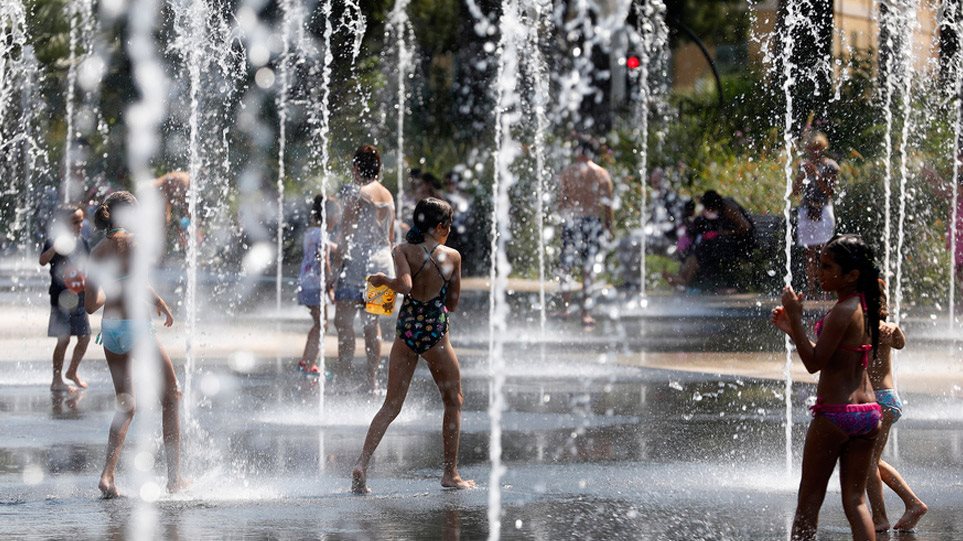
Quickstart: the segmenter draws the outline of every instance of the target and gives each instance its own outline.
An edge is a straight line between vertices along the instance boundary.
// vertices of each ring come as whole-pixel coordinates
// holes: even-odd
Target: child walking
[[[883,496],[883,482],[900,497],[905,507],[904,515],[892,526],[896,530],[912,530],[928,508],[916,495],[895,468],[882,459],[882,453],[886,446],[891,428],[902,416],[902,403],[895,388],[892,370],[892,349],[902,349],[905,345],[905,335],[898,325],[885,321],[889,314],[884,283],[881,279],[879,283],[881,301],[880,305],[879,346],[876,357],[869,367],[869,378],[875,390],[876,401],[881,405],[883,415],[879,433],[873,452],[873,463],[878,466],[871,469],[868,480],[867,492],[869,499],[876,532],[887,531],[890,527]]]
[[[324,284],[325,291],[333,300],[333,290],[329,284],[333,283],[330,260],[330,243],[326,242],[322,245],[324,236],[322,232],[322,215],[325,199],[323,194],[318,194],[314,198],[311,210],[310,226],[305,230],[303,238],[303,256],[299,274],[298,303],[309,309],[313,324],[308,333],[302,357],[298,364],[299,370],[310,377],[317,377],[321,374],[317,364],[320,351],[321,338],[327,326],[327,317],[326,304],[321,292],[321,271],[323,265],[326,284]]]
[[[90,341],[90,328],[88,316],[84,309],[84,266],[90,251],[88,243],[81,235],[84,218],[84,210],[75,206],[62,206],[55,215],[51,230],[39,257],[39,265],[50,266],[51,283],[49,290],[51,307],[47,335],[58,339],[53,354],[53,377],[50,389],[55,392],[63,392],[72,390],[63,378],[73,381],[79,388],[86,388],[87,384],[77,372]],[[66,374],[62,374],[63,364],[71,336],[76,336],[76,342]]]
[[[459,362],[449,340],[448,314],[457,308],[460,295],[461,255],[455,250],[444,246],[450,232],[453,212],[449,204],[439,199],[429,197],[418,202],[414,211],[412,227],[406,235],[407,243],[396,246],[393,250],[396,279],[381,273],[371,275],[368,279],[373,286],[385,285],[405,296],[397,322],[395,339],[389,357],[387,397],[371,423],[360,456],[352,472],[352,491],[359,494],[367,493],[367,470],[372,456],[390,424],[398,415],[404,402],[419,356],[425,359],[442,396],[444,407],[443,425],[444,469],[440,484],[447,488],[473,488],[474,481],[462,479],[457,468],[462,402]]]
[[[873,521],[865,501],[866,484],[882,414],[873,391],[868,372],[869,360],[876,354],[880,340],[880,313],[879,272],[872,249],[857,235],[837,235],[830,240],[821,252],[818,276],[822,290],[836,293],[838,303],[815,325],[816,343],[811,342],[802,321],[803,297],[788,286],[783,290],[782,306],[773,309],[771,320],[775,326],[790,336],[805,367],[811,373],[820,372],[815,405],[811,407],[813,415],[805,441],[797,506],[791,536],[793,540],[815,540],[819,511],[824,499],[829,480],[838,460],[843,507],[855,541],[876,541]]]
[[[160,362],[157,368],[161,375],[162,429],[167,465],[168,482],[167,488],[171,493],[180,489],[185,485],[180,475],[179,387],[170,357],[154,336],[150,320],[132,319],[133,314],[128,313],[131,300],[140,294],[150,299],[158,315],[165,316],[165,327],[173,325],[173,316],[167,304],[146,282],[136,283],[130,273],[133,266],[132,255],[136,238],[126,229],[137,221],[138,203],[132,194],[122,191],[111,194],[98,208],[95,215],[95,226],[105,232],[105,238],[95,246],[91,254],[91,276],[86,283],[85,309],[89,315],[103,307],[102,336],[105,355],[115,390],[118,406],[110,427],[105,465],[98,485],[104,498],[112,498],[120,495],[115,483],[115,471],[126,436],[135,411],[134,389],[131,370],[131,354],[141,341],[148,341],[155,349]]]

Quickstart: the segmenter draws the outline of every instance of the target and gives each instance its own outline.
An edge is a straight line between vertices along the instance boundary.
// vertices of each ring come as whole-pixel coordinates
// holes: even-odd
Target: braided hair
[[[425,241],[425,235],[439,225],[451,225],[453,214],[453,208],[446,202],[440,199],[432,197],[422,199],[418,202],[413,214],[413,225],[410,230],[406,233],[406,241],[411,244],[418,244]]]
[[[826,245],[824,249],[841,268],[845,274],[853,270],[859,270],[859,277],[856,284],[857,291],[862,294],[866,302],[864,313],[865,326],[869,327],[874,357],[877,353],[879,342],[879,330],[882,302],[880,283],[880,271],[876,263],[875,252],[859,235],[851,234],[843,234],[834,236]]]

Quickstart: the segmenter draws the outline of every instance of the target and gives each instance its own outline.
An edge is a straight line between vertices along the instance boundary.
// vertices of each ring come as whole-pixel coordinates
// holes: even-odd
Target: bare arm
[[[88,273],[85,280],[84,289],[84,307],[87,314],[93,314],[101,308],[106,302],[106,295],[91,276],[92,273]],[[97,264],[95,262],[100,259],[105,249],[103,241],[95,247],[91,253],[90,258],[91,263]]]
[[[153,299],[154,306],[158,315],[165,315],[165,321],[164,325],[167,327],[172,327],[174,320],[174,318],[167,303],[161,298],[151,286],[148,286],[149,292]]]
[[[739,210],[726,204],[724,208],[724,211],[731,222],[735,224],[735,228],[731,231],[724,232],[724,234],[729,234],[746,235],[750,233],[752,229],[752,225]]]
[[[852,319],[854,309],[850,306],[839,304],[831,310],[824,321],[822,332],[815,345],[809,338],[802,321],[802,297],[794,292],[790,286],[784,290],[783,303],[789,322],[789,335],[795,345],[801,360],[809,373],[816,373],[826,367],[843,339]]]
[[[906,343],[906,338],[904,333],[900,327],[894,324],[892,325],[891,340],[891,347],[895,349],[900,350],[904,348]]]
[[[601,199],[602,211],[605,229],[611,233],[614,220],[613,197],[614,191],[614,187],[610,176],[607,171],[602,170]]]
[[[459,253],[455,251],[454,266],[450,279],[446,297],[445,304],[449,312],[455,312],[458,306],[460,298],[461,280],[461,257]]]
[[[39,263],[41,266],[45,266],[50,263],[50,262],[56,254],[56,251],[52,243],[50,248],[42,252],[39,257]]]
[[[386,285],[394,291],[401,294],[405,295],[409,294],[412,288],[412,283],[411,270],[401,245],[395,247],[392,251],[393,260],[395,265],[395,278],[390,278],[382,273],[377,273],[368,277],[368,281],[375,286]]]
[[[93,314],[99,310],[106,302],[106,296],[100,287],[88,276],[85,281],[84,292],[84,308],[87,314]]]

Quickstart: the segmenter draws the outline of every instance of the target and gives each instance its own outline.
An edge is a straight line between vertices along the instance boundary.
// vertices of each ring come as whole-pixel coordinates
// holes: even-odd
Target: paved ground
[[[482,284],[466,297],[467,314],[454,317],[453,336],[463,364],[466,391],[461,460],[465,476],[479,480],[480,488],[464,492],[441,491],[440,401],[425,367],[420,367],[402,415],[391,428],[376,456],[368,498],[349,495],[348,472],[380,399],[347,390],[361,379],[328,385],[322,401],[319,390],[290,369],[302,346],[307,319],[303,309],[285,309],[280,315],[268,308],[208,309],[196,332],[197,366],[185,410],[185,455],[193,486],[185,493],[151,502],[132,497],[110,502],[97,499],[97,476],[114,401],[100,346],[92,346],[82,370],[91,384],[89,391],[54,397],[48,391],[50,339],[42,337],[47,321],[42,292],[30,287],[0,296],[0,522],[5,538],[479,539],[488,535],[488,331]],[[530,308],[533,288],[526,282],[517,283],[510,336],[506,338],[508,410],[503,423],[507,471],[500,487],[505,511],[500,530],[505,539],[785,539],[794,506],[799,452],[807,423],[805,403],[814,381],[793,363],[793,471],[786,473],[781,338],[764,322],[771,300],[752,297],[654,297],[647,308],[612,299],[599,307],[600,326],[588,333],[571,321],[555,321],[543,332]],[[954,540],[963,538],[963,379],[957,336],[924,316],[910,321],[910,346],[897,363],[908,408],[887,454],[932,508],[916,533],[897,536],[901,540]],[[151,484],[162,482],[158,423],[142,405],[118,473],[121,489],[151,499]],[[849,539],[834,478],[822,516],[820,539]],[[173,353],[183,382],[185,330],[181,323],[157,333]],[[901,509],[892,494],[888,501],[894,521]],[[326,338],[326,352],[334,354],[333,335]]]

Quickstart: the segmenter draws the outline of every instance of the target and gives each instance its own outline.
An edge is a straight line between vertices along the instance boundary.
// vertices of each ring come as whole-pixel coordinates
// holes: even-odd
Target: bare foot
[[[352,493],[362,495],[368,494],[371,492],[366,483],[366,472],[359,466],[355,466],[352,472]]]
[[[75,389],[67,384],[61,379],[57,379],[52,382],[50,387],[50,391],[60,393],[67,392],[71,392]]]
[[[74,382],[78,387],[84,389],[88,388],[88,384],[83,380],[75,373],[70,373],[68,372],[65,376],[65,378],[70,380]]]
[[[174,482],[169,481],[167,485],[167,492],[173,494],[185,490],[191,486],[192,482],[187,479],[180,478]]]
[[[902,517],[898,520],[894,526],[894,530],[903,531],[913,530],[920,519],[928,511],[928,507],[921,501],[917,500],[916,504],[907,508]]]
[[[874,523],[874,528],[876,532],[884,532],[889,530],[890,528],[888,521],[886,522],[878,523]]]
[[[589,329],[593,328],[595,325],[595,320],[590,315],[586,314],[582,316],[581,321],[584,328]]]
[[[455,473],[456,474],[446,474],[442,476],[441,483],[442,487],[449,489],[470,489],[476,487],[476,482],[473,480],[466,480],[461,478],[459,474]]]
[[[111,499],[119,497],[120,494],[115,485],[113,478],[109,478],[105,476],[102,476],[99,483],[98,487],[102,493],[102,499]]]

